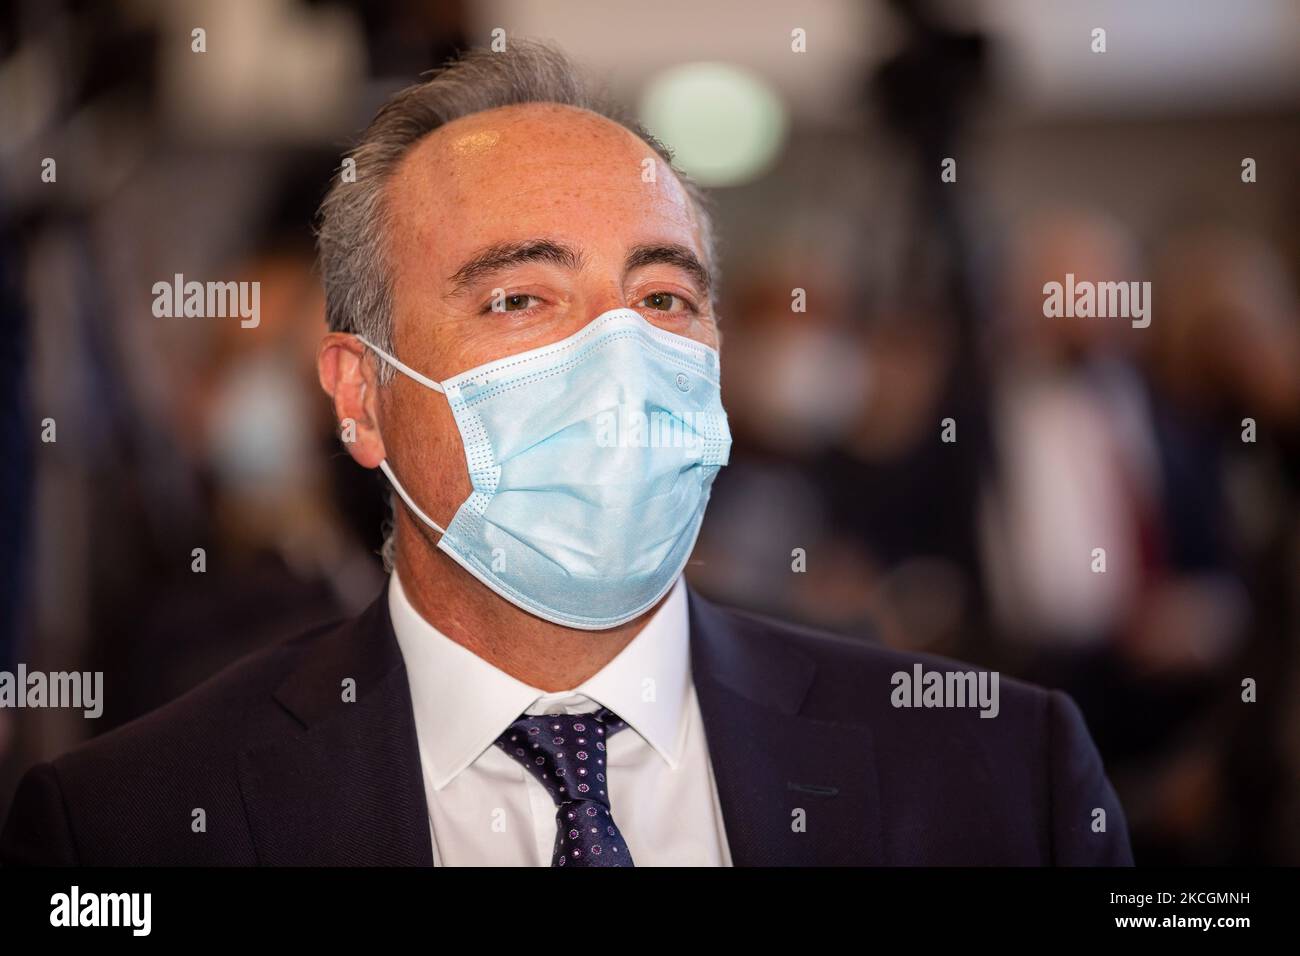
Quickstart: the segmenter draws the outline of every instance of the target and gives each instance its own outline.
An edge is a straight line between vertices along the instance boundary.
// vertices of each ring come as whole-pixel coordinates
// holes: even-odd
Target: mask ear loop
[[[386,459],[380,462],[379,466],[393,487],[410,510],[427,525],[445,536],[446,530],[435,522],[419,507],[397,479]],[[357,338],[399,371],[423,385],[441,393],[446,393],[439,383],[417,372],[358,334]]]
[[[435,391],[445,394],[445,389],[436,381],[416,371],[403,363],[395,357],[372,343],[362,336],[356,334],[356,338],[379,355],[393,367],[415,381]]]
[[[426,514],[419,507],[398,481],[386,459],[380,462],[379,466],[404,502],[413,513],[427,525],[445,535],[446,531]]]

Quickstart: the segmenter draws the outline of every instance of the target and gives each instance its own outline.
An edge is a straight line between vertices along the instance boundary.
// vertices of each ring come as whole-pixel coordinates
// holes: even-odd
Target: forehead
[[[490,110],[455,120],[423,138],[405,156],[389,182],[386,199],[396,241],[425,244],[437,233],[439,247],[461,249],[541,235],[594,239],[593,224],[604,222],[612,233],[619,231],[620,224],[698,247],[698,227],[695,208],[676,176],[647,143],[620,125],[593,112],[556,104],[527,104]]]

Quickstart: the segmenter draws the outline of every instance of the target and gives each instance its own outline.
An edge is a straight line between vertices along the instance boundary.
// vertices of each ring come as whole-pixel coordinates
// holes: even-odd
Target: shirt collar
[[[674,769],[679,765],[686,727],[683,718],[690,678],[688,606],[683,582],[679,576],[667,598],[636,637],[602,669],[572,690],[548,693],[520,681],[453,641],[421,616],[408,599],[394,569],[388,592],[389,612],[407,670],[421,752],[435,789],[440,790],[480,756],[517,717],[524,713],[587,712],[603,705],[616,713]]]

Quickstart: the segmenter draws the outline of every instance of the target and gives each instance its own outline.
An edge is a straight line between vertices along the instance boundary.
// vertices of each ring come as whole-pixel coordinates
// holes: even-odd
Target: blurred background
[[[716,600],[892,645],[954,656],[1069,691],[1082,707],[1128,813],[1138,864],[1300,863],[1300,123],[1300,6],[1289,0],[1079,0],[709,2],[201,0],[105,3],[11,0],[0,14],[0,670],[103,670],[106,712],[97,722],[69,710],[0,710],[0,817],[24,768],[162,704],[247,652],[313,624],[360,611],[383,584],[378,549],[387,509],[379,481],[340,452],[313,367],[324,303],[313,267],[312,217],[343,152],[386,97],[463,47],[523,37],[553,41],[678,152],[680,164],[713,190],[721,240],[724,392],[735,439],[731,465],[720,474],[689,578]],[[261,281],[261,320],[155,318],[153,285],[179,274],[201,281]],[[1151,320],[1044,318],[1043,283],[1076,279],[1152,282]],[[1258,682],[1258,700],[1242,702],[1244,679]],[[192,571],[194,548],[206,550],[206,573]]]

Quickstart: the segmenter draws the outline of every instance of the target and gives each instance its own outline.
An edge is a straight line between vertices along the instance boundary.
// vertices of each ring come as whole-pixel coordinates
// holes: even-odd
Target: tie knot
[[[608,808],[609,802],[606,785],[606,740],[628,725],[610,710],[603,708],[593,713],[553,715],[521,715],[494,742],[525,767],[544,787],[557,805],[583,800],[592,801]]]
[[[557,834],[552,856],[553,866],[624,867],[633,866],[631,855],[612,817],[607,786],[607,739],[628,725],[606,707],[589,714],[520,716],[494,742],[519,762],[542,784],[556,805]]]

